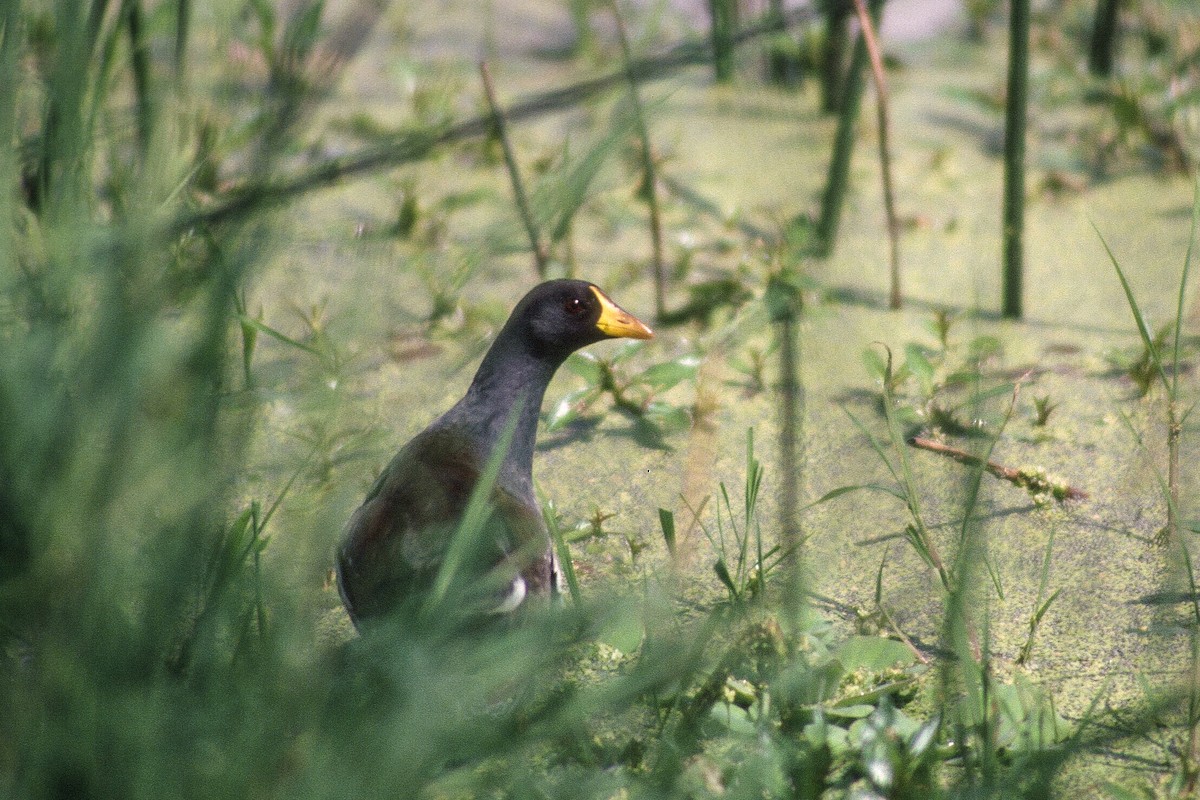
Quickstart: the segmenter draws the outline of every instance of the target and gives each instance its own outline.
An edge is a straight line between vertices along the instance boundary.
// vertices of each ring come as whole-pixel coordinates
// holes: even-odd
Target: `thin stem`
[[[901,641],[913,654],[922,664],[929,664],[929,658],[917,648],[911,639],[899,626],[883,604],[877,601],[876,605],[880,613],[884,620]]]
[[[710,17],[714,72],[716,81],[720,83],[727,83],[733,79],[733,56],[734,46],[733,32],[737,24],[737,15],[736,0],[709,0],[708,4]]]
[[[153,121],[153,113],[150,84],[150,68],[144,32],[144,22],[141,4],[136,0],[127,0],[123,8],[130,48],[130,62],[136,99],[138,134],[139,143],[144,157],[148,151]]]
[[[943,455],[967,466],[979,466],[982,461],[984,469],[995,477],[1023,487],[1027,481],[1027,477],[1018,469],[1011,468],[990,460],[985,461],[967,451],[919,436],[908,438],[908,444],[914,447]],[[1064,499],[1084,499],[1089,496],[1086,492],[1072,486],[1066,486],[1064,492]]]
[[[830,162],[817,230],[818,247],[821,255],[828,256],[832,251],[836,239],[844,204],[855,140],[855,129],[859,112],[864,84],[863,71],[868,62],[869,56],[862,32],[856,39],[845,81],[835,140]],[[877,18],[882,7],[882,0],[872,0],[869,7],[873,18]]]
[[[187,44],[189,35],[192,6],[191,0],[176,0],[176,7],[174,55],[174,69],[177,82],[182,86],[186,73]]]
[[[648,205],[652,248],[656,316],[660,319],[665,315],[665,275],[663,255],[661,216],[657,193],[657,171],[648,127],[635,76],[631,69],[633,62],[626,28],[617,0],[610,0],[629,87],[629,96],[641,145],[644,195]]]
[[[530,242],[539,279],[544,279],[547,275],[549,258],[531,211],[518,166],[509,139],[504,115],[497,102],[489,68],[486,61],[481,61],[479,67],[487,101],[491,112],[493,128],[500,142],[504,159],[513,189],[514,197],[520,217]]]
[[[822,13],[825,18],[825,33],[821,69],[821,83],[822,111],[828,114],[834,114],[842,109],[844,101],[844,77],[843,64],[848,41],[847,21],[848,15],[846,6],[839,0],[826,0]]]
[[[798,332],[803,297],[794,282],[782,274],[770,278],[767,289],[767,304],[772,321],[778,324],[780,371],[780,418],[779,441],[780,465],[779,504],[783,533],[782,542],[786,555],[784,597],[785,611],[790,622],[798,619],[803,598],[801,546],[803,542],[799,521],[799,496],[802,474],[800,449],[803,445],[803,388],[800,378],[800,346]]]
[[[1028,95],[1028,69],[1030,14],[1030,0],[1012,0],[1010,15],[1010,38],[1004,162],[1003,253],[1003,293],[1002,312],[1005,317],[1019,320],[1023,315],[1023,234],[1025,179],[1025,149]]]
[[[899,224],[895,208],[889,141],[889,93],[881,54],[873,23],[864,0],[853,0],[868,52],[877,94],[877,110],[880,158],[885,208],[889,238],[890,276],[889,308],[900,309],[902,305],[899,241]]]
[[[1111,74],[1115,51],[1118,15],[1120,0],[1097,0],[1097,2],[1088,54],[1088,69],[1091,74],[1098,77],[1107,77]]]
[[[798,489],[801,478],[801,467],[798,452],[803,423],[800,408],[802,400],[799,376],[799,346],[797,334],[797,320],[789,315],[781,320],[779,332],[780,339],[781,383],[780,391],[781,413],[780,447],[781,481],[780,512],[782,516],[785,547],[790,554],[784,589],[789,618],[794,619],[799,610],[802,595],[798,554],[802,536],[799,528]]]
[[[1168,399],[1168,428],[1167,435],[1168,457],[1168,475],[1167,479],[1168,493],[1166,535],[1168,542],[1178,542],[1178,511],[1180,500],[1180,441],[1182,437],[1183,427],[1180,417],[1178,400],[1173,393]]]

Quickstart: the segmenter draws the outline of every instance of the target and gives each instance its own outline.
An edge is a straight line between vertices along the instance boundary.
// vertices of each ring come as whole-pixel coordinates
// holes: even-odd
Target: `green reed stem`
[[[487,102],[491,112],[493,128],[501,144],[504,161],[509,175],[519,216],[529,239],[534,258],[536,273],[540,280],[547,277],[549,257],[531,210],[520,172],[507,131],[507,126],[504,115],[497,101],[490,71],[486,62],[481,61],[479,67]]]
[[[1099,77],[1107,77],[1111,74],[1115,53],[1118,16],[1120,0],[1097,0],[1088,55],[1088,69],[1090,74]]]
[[[849,42],[848,28],[849,10],[848,6],[840,0],[826,0],[824,4],[825,32],[821,69],[821,108],[824,113],[831,114],[838,113],[844,106],[844,84],[845,74],[843,67]]]
[[[191,0],[176,0],[175,38],[174,47],[174,67],[177,81],[182,84],[186,71],[187,46],[190,29],[192,6]]]
[[[736,0],[707,0],[710,17],[714,75],[717,82],[726,83],[733,79],[734,69],[734,40],[733,33],[737,25],[737,9]]]
[[[881,51],[873,23],[863,0],[854,0],[855,8],[869,55],[872,73],[876,87],[876,101],[881,175],[889,243],[890,286],[889,293],[889,307],[894,310],[901,308],[902,304],[899,240],[899,225],[895,205],[890,150],[889,95]]]
[[[766,297],[770,318],[776,323],[780,361],[779,504],[783,535],[785,573],[784,584],[784,607],[787,620],[797,620],[803,600],[802,562],[800,551],[803,540],[799,519],[799,498],[803,467],[799,450],[803,445],[803,386],[800,379],[801,352],[798,333],[803,298],[793,277],[782,274],[773,276],[769,282]]]
[[[1019,319],[1023,316],[1023,236],[1025,189],[1025,155],[1028,91],[1028,74],[1030,11],[1030,0],[1012,0],[1010,15],[1009,61],[1004,156],[1004,189],[1002,243],[1003,249],[1003,284],[1002,313],[1006,318]]]
[[[856,40],[848,69],[845,78],[838,122],[817,229],[817,250],[823,257],[831,254],[836,240],[847,190],[855,140],[855,131],[865,82],[864,71],[869,62],[869,54],[864,36],[860,33]],[[884,0],[871,0],[868,5],[871,18],[878,24]]]
[[[123,10],[130,48],[130,63],[136,103],[138,130],[138,139],[144,156],[149,146],[153,121],[153,110],[150,83],[150,66],[144,34],[144,22],[141,4],[138,0],[126,0]]]

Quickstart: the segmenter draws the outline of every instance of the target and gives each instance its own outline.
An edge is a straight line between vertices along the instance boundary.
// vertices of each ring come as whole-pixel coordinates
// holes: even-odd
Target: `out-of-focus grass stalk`
[[[1178,563],[1182,565],[1186,594],[1191,598],[1192,622],[1189,627],[1191,659],[1187,688],[1188,745],[1180,757],[1183,795],[1191,796],[1200,780],[1200,603],[1189,541],[1180,536],[1180,452],[1185,423],[1197,406],[1194,402],[1185,408],[1180,393],[1181,358],[1187,286],[1200,223],[1200,180],[1194,186],[1190,233],[1177,296],[1172,352],[1168,362],[1154,337],[1137,301],[1125,272],[1103,236],[1097,232],[1122,286],[1132,315],[1157,380],[1165,393],[1168,467],[1166,479],[1156,467],[1155,472],[1167,509],[1166,524],[1156,540],[1178,552]]]
[[[770,318],[776,325],[776,336],[779,342],[780,384],[779,463],[778,493],[784,555],[784,582],[783,593],[785,617],[790,624],[799,619],[803,601],[803,563],[801,551],[803,537],[800,525],[800,491],[803,484],[801,451],[804,433],[804,406],[803,387],[800,376],[801,356],[799,337],[802,295],[793,275],[773,275],[767,289],[767,305]]]
[[[647,202],[652,245],[652,260],[656,316],[661,319],[665,313],[665,272],[663,259],[662,228],[658,194],[658,184],[657,169],[648,126],[636,79],[631,68],[633,61],[626,28],[619,6],[619,0],[611,0],[611,8],[613,13],[624,66],[628,82],[630,103],[641,147],[640,151],[643,170],[642,183],[642,195]]]
[[[734,32],[738,23],[737,0],[708,0],[708,8],[710,17],[712,54],[715,80],[719,83],[726,83],[732,81],[734,74]]]
[[[131,75],[134,88],[137,113],[139,143],[144,155],[149,146],[152,133],[150,128],[155,118],[151,94],[150,67],[145,38],[145,23],[140,0],[125,0],[122,11],[124,18],[129,41]]]
[[[899,245],[899,224],[895,207],[890,149],[889,95],[882,56],[874,26],[864,0],[853,0],[868,52],[877,95],[877,111],[880,163],[889,244],[890,272],[889,307],[894,310],[902,307],[901,276]]]
[[[191,0],[176,0],[174,55],[174,67],[176,75],[177,85],[183,94],[183,81],[187,74],[187,60],[188,38],[190,29],[192,6]]]
[[[868,64],[869,58],[865,37],[860,33],[856,40],[844,81],[838,121],[817,228],[817,248],[820,255],[828,256],[834,248],[844,205],[855,141],[855,131],[865,82],[864,71]],[[872,0],[869,4],[870,15],[877,25],[884,0]]]
[[[1120,0],[1097,0],[1088,52],[1088,69],[1091,74],[1098,77],[1107,77],[1111,75],[1116,46]]]
[[[1002,242],[1003,249],[1002,300],[1002,315],[1007,318],[1020,319],[1023,315],[1023,246],[1025,187],[1025,157],[1028,91],[1030,0],[1011,0],[1009,53],[1004,154],[1004,188]]]
[[[534,258],[537,276],[543,280],[547,277],[549,257],[530,208],[528,198],[508,134],[504,114],[497,101],[493,84],[487,62],[481,60],[479,67],[486,98],[491,114],[493,129],[500,142],[504,160],[510,179],[519,216],[529,239]]]
[[[1047,597],[1046,594],[1056,529],[1052,526],[1044,554],[1040,573],[1035,610],[1030,618],[1026,641],[1022,646],[1016,659],[1016,664],[1024,664],[1028,662],[1032,653],[1034,640],[1042,620],[1049,609],[1062,591],[1064,587],[1059,587]]]
[[[907,537],[922,558],[936,570],[943,588],[949,592],[951,585],[951,578],[930,531],[924,520],[919,492],[916,486],[915,475],[908,458],[906,437],[896,413],[892,390],[894,373],[891,351],[888,347],[883,387],[884,409],[891,443],[897,454],[897,468],[889,467],[903,488],[902,493],[913,523],[907,528]]]
[[[1188,282],[1197,234],[1200,229],[1200,180],[1194,187],[1191,230],[1178,290],[1171,361],[1167,362],[1152,334],[1123,269],[1102,235],[1097,232],[1120,281],[1140,336],[1157,379],[1166,395],[1167,407],[1167,433],[1168,469],[1164,491],[1167,508],[1167,520],[1162,536],[1163,541],[1174,546],[1179,543],[1180,465],[1179,453],[1185,420],[1196,406],[1189,406],[1185,412],[1180,395],[1179,378],[1185,316],[1184,310]]]
[[[825,20],[825,32],[821,68],[821,108],[824,113],[835,114],[843,107],[844,97],[843,85],[846,75],[844,68],[845,53],[849,42],[848,26],[849,8],[842,0],[824,0],[822,14]]]
[[[982,479],[1000,434],[1009,422],[1016,407],[1020,385],[1019,380],[1014,387],[1004,418],[997,432],[980,443],[964,483],[958,544],[948,576],[941,634],[944,651],[955,654],[941,665],[941,680],[944,702],[951,714],[950,724],[954,726],[967,786],[978,787],[980,796],[990,796],[1004,768],[998,746],[998,710],[992,698],[995,680],[991,655],[990,624],[984,599],[984,574],[990,576],[996,592],[1003,598],[1002,587],[989,559],[987,533],[978,513]]]

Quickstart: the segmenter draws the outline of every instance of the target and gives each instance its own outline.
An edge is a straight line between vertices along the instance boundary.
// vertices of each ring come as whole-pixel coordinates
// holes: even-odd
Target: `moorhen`
[[[476,486],[497,446],[508,439],[482,526],[456,558],[455,575],[468,577],[478,590],[474,599],[482,616],[515,610],[529,594],[558,591],[558,563],[533,490],[531,469],[540,407],[549,382],[563,361],[577,349],[610,338],[651,339],[652,330],[612,302],[596,285],[580,280],[552,280],[536,286],[519,302],[482,361],[465,396],[409,442],[392,459],[347,524],[337,555],[338,588],[356,627],[430,594]]]

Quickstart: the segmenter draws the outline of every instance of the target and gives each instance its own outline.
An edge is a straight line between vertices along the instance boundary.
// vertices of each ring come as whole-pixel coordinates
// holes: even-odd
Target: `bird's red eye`
[[[584,304],[582,300],[576,297],[573,297],[566,300],[564,307],[566,312],[571,315],[578,315],[584,312]]]

